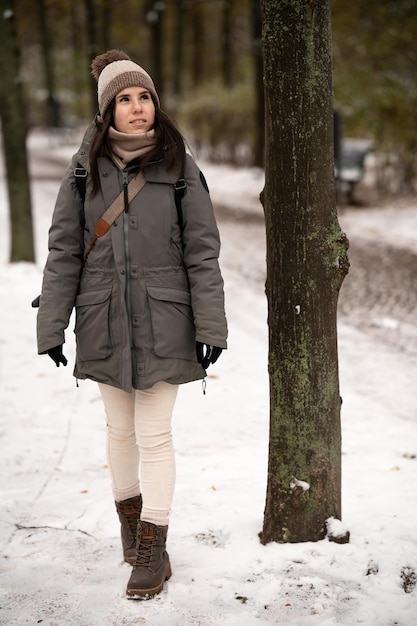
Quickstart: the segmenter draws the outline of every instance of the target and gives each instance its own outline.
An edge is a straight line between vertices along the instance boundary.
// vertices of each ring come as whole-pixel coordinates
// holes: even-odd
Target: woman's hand
[[[197,341],[196,346],[197,360],[202,366],[206,371],[210,364],[214,364],[222,353],[222,348],[217,347],[202,343]]]
[[[47,353],[51,359],[55,362],[55,363],[58,368],[61,362],[64,366],[66,366],[68,362],[66,358],[63,354],[62,345],[60,345],[47,350]]]

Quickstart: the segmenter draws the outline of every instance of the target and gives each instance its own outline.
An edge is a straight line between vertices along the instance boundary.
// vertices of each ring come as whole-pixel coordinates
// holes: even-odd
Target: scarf
[[[117,163],[123,168],[130,162],[135,159],[144,155],[154,148],[156,144],[155,130],[153,129],[147,132],[139,134],[133,134],[120,132],[110,125],[108,132],[109,141],[111,149]]]

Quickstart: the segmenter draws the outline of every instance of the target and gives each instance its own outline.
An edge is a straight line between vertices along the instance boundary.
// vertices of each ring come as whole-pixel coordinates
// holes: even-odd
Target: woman
[[[107,450],[113,493],[120,521],[124,560],[134,565],[127,587],[127,596],[147,598],[159,593],[172,572],[165,546],[175,481],[175,463],[171,430],[171,419],[179,384],[205,378],[208,365],[215,362],[226,345],[227,328],[224,310],[223,283],[218,263],[219,236],[205,179],[190,156],[186,155],[183,137],[161,109],[152,78],[123,52],[112,50],[93,59],[92,72],[98,82],[99,113],[68,169],[59,190],[49,235],[49,254],[45,268],[37,322],[39,354],[49,354],[57,366],[68,363],[61,350],[72,309],[76,309],[75,331],[77,348],[74,376],[97,381],[107,415]],[[79,177],[88,174],[85,199],[79,194]]]

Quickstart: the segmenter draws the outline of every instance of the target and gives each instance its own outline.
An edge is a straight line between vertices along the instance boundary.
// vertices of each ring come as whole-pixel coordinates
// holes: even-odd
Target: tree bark
[[[175,24],[174,47],[174,57],[173,80],[173,91],[176,96],[181,96],[183,89],[183,80],[184,68],[183,64],[184,56],[184,41],[185,26],[184,28],[186,11],[184,5],[184,0],[175,0]]]
[[[27,261],[33,263],[35,259],[31,203],[27,153],[26,148],[26,138],[27,130],[25,116],[25,110],[19,74],[19,69],[17,39],[14,20],[14,3],[10,0],[0,0],[0,39],[2,43],[2,51],[0,57],[0,112],[2,124],[3,146],[7,179],[7,183],[10,211],[11,233],[11,249],[10,258],[11,262]]]
[[[325,536],[328,517],[341,518],[341,440],[336,318],[338,293],[349,266],[347,255],[348,242],[338,223],[334,181],[330,0],[317,3],[313,0],[262,0],[264,79],[266,110],[266,145],[265,186],[261,196],[265,213],[267,249],[267,283],[269,342],[270,431],[268,479],[263,529],[260,535],[261,543],[315,541]]]
[[[262,18],[259,0],[251,0],[252,31],[253,45],[253,55],[255,87],[255,106],[256,128],[254,136],[253,155],[253,166],[264,168],[265,121],[264,91],[263,88],[263,69],[262,46]]]
[[[47,16],[47,11],[45,5],[44,0],[37,0],[38,12],[38,19],[40,31],[42,52],[42,56],[47,94],[45,113],[46,126],[57,128],[61,126],[61,113],[59,100],[56,95],[55,82],[53,63],[53,48],[52,48]]]
[[[233,72],[232,27],[232,22],[233,4],[231,0],[223,0],[222,17],[222,75],[223,83],[226,88],[231,88],[233,84],[234,75]]]
[[[207,79],[206,64],[206,42],[204,4],[199,0],[192,0],[192,3],[190,7],[191,15],[192,47],[192,64],[191,68],[192,80],[192,87],[200,87]]]
[[[151,72],[155,86],[159,96],[163,98],[164,90],[165,90],[163,68],[164,38],[164,18],[165,6],[163,2],[155,2],[154,0],[150,0],[148,4],[147,18],[151,34],[151,39],[152,43],[151,47],[152,55],[152,70]]]
[[[100,48],[98,42],[98,33],[97,16],[93,0],[84,0],[86,19],[87,47],[88,68],[90,69],[91,62],[100,51]],[[91,114],[93,117],[96,113],[98,107],[97,102],[97,84],[90,74],[88,86],[89,85]]]

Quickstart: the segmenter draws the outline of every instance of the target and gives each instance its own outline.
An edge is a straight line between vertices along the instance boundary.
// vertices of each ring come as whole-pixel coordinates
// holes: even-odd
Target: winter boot
[[[161,591],[166,580],[170,578],[171,574],[171,568],[168,554],[166,551],[166,542],[168,526],[157,526],[151,523],[143,521],[139,521],[137,532],[137,548],[136,559],[132,573],[128,582],[126,592],[127,596],[139,599],[149,599]]]
[[[136,543],[137,527],[142,507],[142,496],[140,495],[119,502],[115,502],[116,508],[121,525],[121,536],[124,559],[124,561],[132,565],[134,565],[136,557]]]

